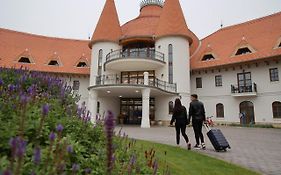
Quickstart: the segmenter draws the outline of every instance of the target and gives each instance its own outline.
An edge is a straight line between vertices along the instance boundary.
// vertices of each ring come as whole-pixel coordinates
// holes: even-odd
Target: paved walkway
[[[207,148],[206,150],[199,150],[199,152],[213,156],[217,158],[225,160],[232,163],[240,165],[244,167],[248,168],[266,175],[281,175],[281,129],[272,129],[250,128],[226,127],[219,127],[222,131],[228,140],[232,148],[226,152],[215,152],[210,142],[206,135],[205,136]],[[157,142],[171,145],[175,145],[175,132],[174,128],[168,127],[154,127],[147,129],[142,129],[138,127],[130,126],[126,126],[121,129],[127,133],[129,137],[139,139]],[[194,135],[192,128],[188,128],[187,133],[193,144],[195,143]],[[181,139],[181,146],[185,148],[185,145],[182,136]]]

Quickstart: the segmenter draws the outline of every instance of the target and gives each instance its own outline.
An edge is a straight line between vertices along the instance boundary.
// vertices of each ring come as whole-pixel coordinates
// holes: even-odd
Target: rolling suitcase
[[[208,125],[204,124],[205,127],[207,131],[207,135],[212,144],[216,151],[226,151],[228,147],[229,149],[231,148],[228,142],[224,136],[220,129],[210,129]]]

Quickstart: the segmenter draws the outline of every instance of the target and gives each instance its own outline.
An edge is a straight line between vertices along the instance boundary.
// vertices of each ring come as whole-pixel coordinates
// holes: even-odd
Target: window
[[[77,67],[88,67],[86,63],[87,62],[79,62],[77,65]]]
[[[202,78],[200,77],[201,78],[196,78],[196,88],[202,88]]]
[[[100,102],[98,100],[97,105],[97,114],[101,113],[100,112]]]
[[[30,59],[27,57],[21,57],[18,62],[21,63],[31,63]]]
[[[173,107],[174,109],[173,101],[170,101],[169,104],[169,114],[173,114]]]
[[[101,76],[102,72],[102,65],[103,51],[102,49],[99,50],[98,59],[98,76]]]
[[[217,75],[216,77],[215,75],[215,86],[217,87],[221,87],[222,85],[222,76],[221,75]]]
[[[270,80],[271,82],[278,81],[279,81],[278,68],[273,68],[269,69],[270,76]]]
[[[217,118],[224,118],[224,105],[220,103],[216,105],[216,114]]]
[[[236,53],[235,55],[240,55],[252,53],[252,51],[247,47],[242,47],[244,48],[239,48]]]
[[[279,43],[278,47],[281,47],[281,41],[280,44]]]
[[[168,70],[169,69],[168,81],[171,85],[173,82],[173,45],[171,44],[169,44],[168,49],[168,68],[169,66]]]
[[[79,90],[80,82],[78,80],[74,80],[73,83],[73,89],[74,91],[78,91]]]
[[[54,60],[52,60],[47,64],[50,65],[55,66],[59,66],[59,65],[58,61]]]
[[[281,102],[277,101],[275,102],[273,102],[272,105],[273,114],[273,118],[281,118]]]
[[[212,60],[215,59],[213,55],[211,54],[207,54],[203,56],[202,61]]]

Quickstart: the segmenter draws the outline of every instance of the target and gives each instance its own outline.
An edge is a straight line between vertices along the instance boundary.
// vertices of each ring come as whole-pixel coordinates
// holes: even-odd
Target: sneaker
[[[189,142],[187,145],[187,149],[190,150],[191,150],[191,144]]]
[[[200,149],[200,147],[197,143],[194,147],[194,149]]]
[[[206,148],[206,147],[205,143],[200,144],[202,145],[202,149],[205,150]]]

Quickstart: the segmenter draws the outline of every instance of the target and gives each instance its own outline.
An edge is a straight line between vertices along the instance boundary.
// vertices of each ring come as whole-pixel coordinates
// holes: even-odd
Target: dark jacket
[[[192,116],[192,120],[194,121],[195,120],[200,120],[204,121],[206,120],[205,111],[203,103],[197,100],[195,100],[190,103],[189,112],[189,120],[190,120]]]
[[[189,119],[188,121],[187,111],[185,107],[183,106],[182,105],[182,109],[181,111],[177,113],[173,113],[172,118],[170,122],[170,125],[172,125],[175,121],[177,126],[177,124],[190,124],[188,123]]]

